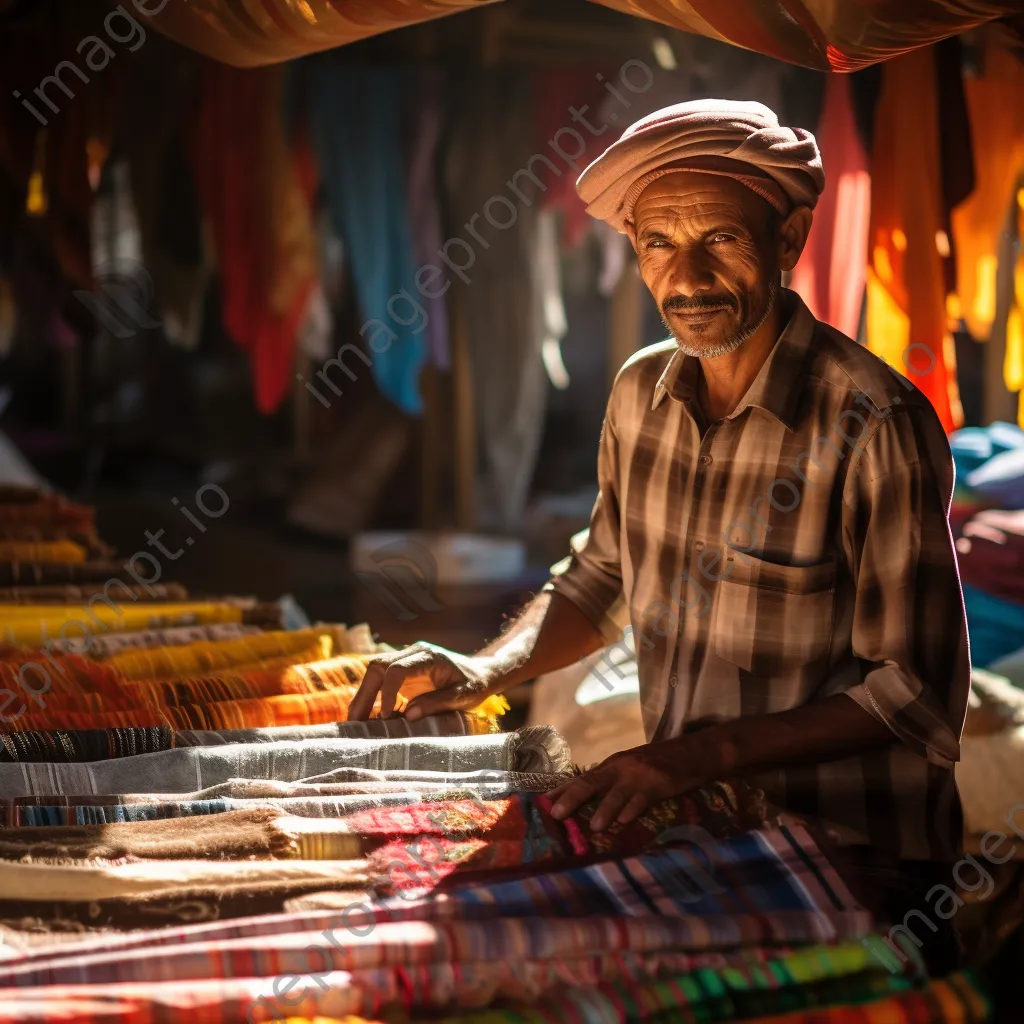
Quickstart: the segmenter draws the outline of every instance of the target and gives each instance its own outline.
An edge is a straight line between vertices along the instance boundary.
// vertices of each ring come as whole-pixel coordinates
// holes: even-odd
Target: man
[[[953,774],[969,689],[966,624],[947,515],[953,484],[952,457],[939,419],[919,391],[866,350],[817,320],[780,282],[800,256],[824,179],[815,140],[804,130],[786,128],[761,104],[702,101],[665,108],[636,123],[582,174],[577,186],[591,213],[629,234],[643,276],[674,339],[636,353],[617,374],[598,451],[599,493],[586,545],[499,639],[470,658],[422,643],[372,663],[352,708],[353,717],[366,717],[378,692],[387,715],[405,678],[427,674],[436,688],[410,703],[407,717],[472,706],[482,698],[568,664],[605,645],[598,627],[621,592],[628,603],[638,663],[647,745],[620,753],[560,789],[554,812],[560,817],[597,798],[594,828],[634,819],[650,803],[728,776],[754,778],[778,806],[823,820],[840,840],[895,893],[941,875],[958,858],[963,823]]]

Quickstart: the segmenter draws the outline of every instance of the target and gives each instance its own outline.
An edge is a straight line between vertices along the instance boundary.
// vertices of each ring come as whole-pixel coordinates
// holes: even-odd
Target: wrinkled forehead
[[[634,211],[634,220],[638,233],[645,229],[670,230],[699,229],[720,221],[737,227],[760,227],[771,210],[767,203],[738,181],[725,176],[692,171],[678,171],[661,176],[649,184],[639,196]]]

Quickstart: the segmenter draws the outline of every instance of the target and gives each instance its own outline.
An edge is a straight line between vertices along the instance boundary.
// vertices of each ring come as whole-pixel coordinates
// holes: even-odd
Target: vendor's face
[[[780,282],[780,258],[787,250],[780,242],[781,220],[767,202],[740,183],[728,177],[681,171],[659,177],[643,191],[635,208],[635,229],[630,230],[642,277],[657,303],[665,323],[685,354],[709,359],[735,350],[766,322],[771,313]]]

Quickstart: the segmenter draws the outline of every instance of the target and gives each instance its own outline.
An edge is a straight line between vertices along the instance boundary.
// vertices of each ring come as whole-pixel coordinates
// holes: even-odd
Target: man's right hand
[[[404,716],[411,721],[447,710],[466,710],[477,706],[490,695],[502,691],[502,681],[490,659],[479,655],[471,656],[462,655],[425,642],[419,642],[402,650],[375,658],[369,662],[363,681],[349,708],[349,720],[364,720],[369,718],[379,693],[381,702],[380,718],[390,717],[394,712],[398,694],[405,681],[419,676],[428,678],[435,689],[419,695],[409,702]]]

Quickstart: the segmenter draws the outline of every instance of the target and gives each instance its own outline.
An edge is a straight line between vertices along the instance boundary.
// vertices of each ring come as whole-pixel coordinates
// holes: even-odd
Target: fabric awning
[[[607,7],[681,30],[728,42],[782,60],[820,70],[852,71],[998,19],[1020,15],[1020,0],[832,0],[593,0]],[[497,0],[190,0],[147,0],[156,27],[174,40],[216,59],[239,67],[274,63],[354,42],[386,31],[501,2]]]

